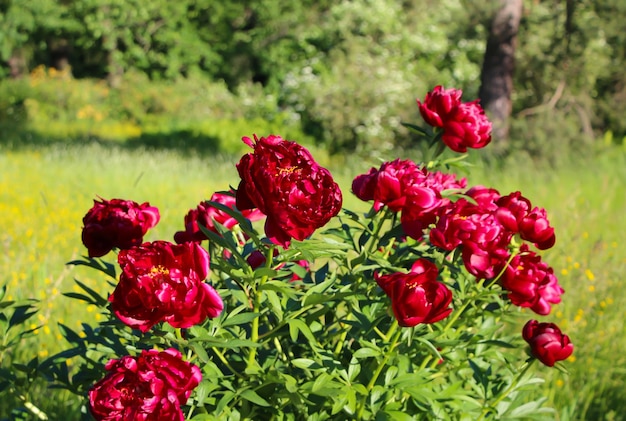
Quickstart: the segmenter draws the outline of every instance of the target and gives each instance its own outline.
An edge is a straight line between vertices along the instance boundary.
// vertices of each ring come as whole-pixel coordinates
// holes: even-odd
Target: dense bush
[[[306,140],[295,121],[286,113],[280,111],[273,96],[265,93],[257,84],[240,85],[236,93],[230,92],[223,82],[211,82],[201,77],[183,78],[173,81],[155,82],[140,73],[128,73],[123,79],[119,88],[111,88],[102,80],[72,78],[71,74],[39,66],[25,79],[0,81],[0,124],[5,134],[3,142],[13,141],[34,143],[61,140],[78,141],[88,139],[104,141],[122,141],[131,146],[147,146],[167,148],[197,149],[237,153],[243,150],[239,134],[262,130],[266,132],[281,131],[293,137]]]

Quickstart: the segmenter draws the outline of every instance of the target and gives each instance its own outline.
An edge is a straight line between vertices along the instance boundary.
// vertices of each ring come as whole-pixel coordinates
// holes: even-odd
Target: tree
[[[500,0],[500,6],[493,16],[490,28],[481,74],[481,85],[479,93],[481,104],[490,116],[494,125],[493,134],[496,140],[502,145],[507,143],[509,129],[509,120],[512,110],[512,101],[511,96],[513,89],[513,80],[515,64],[515,53],[517,41],[517,36],[522,13],[522,0]]]

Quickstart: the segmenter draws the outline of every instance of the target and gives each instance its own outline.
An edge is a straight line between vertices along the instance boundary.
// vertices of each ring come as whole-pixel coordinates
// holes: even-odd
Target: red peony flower
[[[405,193],[407,197],[405,204],[402,210],[401,221],[404,232],[409,236],[418,240],[423,237],[427,228],[436,222],[437,218],[443,209],[451,203],[450,199],[442,197],[443,190],[459,190],[465,188],[466,184],[466,179],[457,180],[455,174],[447,174],[439,172],[429,172],[424,168],[419,172],[420,176],[407,177],[406,182]]]
[[[132,420],[153,421],[183,421],[184,417],[181,408],[187,401],[195,387],[200,383],[202,376],[198,367],[181,359],[181,352],[171,348],[161,352],[154,350],[144,350],[139,357],[126,356],[108,361],[105,367],[109,373],[89,390],[89,409],[94,418],[99,421],[128,421]]]
[[[510,230],[515,233],[519,233],[522,239],[534,243],[537,248],[541,250],[545,250],[550,248],[554,245],[556,240],[554,229],[550,226],[545,209],[536,207],[531,209],[531,204],[529,200],[522,196],[520,192],[515,192],[496,200],[499,207],[496,214],[499,221]]]
[[[541,315],[546,315],[550,313],[552,304],[557,304],[561,302],[560,296],[565,292],[559,284],[552,268],[542,261],[540,256],[529,250],[525,244],[520,247],[520,254],[516,255],[507,266],[500,280],[500,284],[508,293],[508,297],[512,303],[521,307],[526,307]]]
[[[437,86],[430,92],[426,96],[424,103],[417,101],[420,113],[427,124],[443,129],[442,140],[449,148],[457,152],[464,153],[468,148],[481,148],[487,145],[491,140],[491,125],[478,101],[474,101],[465,103],[461,102],[462,91],[454,89],[445,89],[441,86]]]
[[[200,242],[206,240],[207,238],[198,226],[203,226],[212,231],[217,233],[214,223],[215,221],[229,229],[233,228],[238,223],[236,219],[227,213],[212,206],[207,201],[203,201],[194,209],[189,210],[184,220],[185,224],[185,230],[177,232],[174,236],[175,242],[179,244],[189,241],[195,241]],[[235,191],[228,193],[216,192],[211,196],[210,201],[220,203],[234,209],[236,200],[234,195]],[[242,215],[251,221],[259,220],[264,216],[259,210],[255,209],[241,211]]]
[[[218,316],[223,309],[223,303],[217,292],[204,281],[209,272],[209,254],[198,243],[190,242],[176,245],[163,241],[156,241],[126,250],[121,251],[118,257],[118,262],[122,270],[119,282],[109,300],[113,311],[120,320],[129,326],[145,332],[157,323],[164,321],[175,327],[186,328],[202,322],[208,317],[213,318]]]
[[[377,177],[379,170],[372,168],[367,172],[369,173],[359,175],[354,178],[352,185],[352,190],[355,195],[361,200],[366,201],[374,200],[375,191],[376,187]]]
[[[491,142],[491,132],[492,126],[477,100],[473,102],[460,104],[455,110],[450,119],[444,123],[444,131],[442,136],[442,140],[448,147],[454,151],[462,153],[466,152],[468,147],[476,149],[482,148]]]
[[[551,248],[555,243],[556,239],[554,229],[550,225],[544,208],[534,208],[519,222],[520,234],[521,238],[530,242],[534,243],[537,248],[541,250],[545,250]]]
[[[454,89],[445,89],[441,86],[436,86],[431,92],[427,93],[424,103],[417,101],[420,113],[426,123],[434,127],[444,128],[445,122],[449,120],[451,115],[454,111],[461,103],[462,90]]]
[[[523,328],[523,338],[529,343],[531,350],[531,354],[547,366],[552,367],[558,361],[567,359],[573,352],[573,345],[568,336],[563,334],[555,323],[540,323],[536,320],[529,320]]]
[[[83,218],[82,242],[88,250],[89,257],[102,257],[115,248],[127,249],[141,244],[147,231],[158,223],[160,218],[158,209],[146,203],[140,205],[133,201],[117,199],[106,200],[100,201],[94,200],[94,205]]]
[[[452,309],[448,307],[452,300],[452,292],[442,283],[437,281],[438,270],[435,264],[426,259],[421,258],[414,263],[411,270],[408,274],[402,273],[395,273],[387,275],[374,275],[376,282],[391,299],[392,308],[399,325],[405,327],[411,327],[421,323],[434,323],[443,319],[451,313]]]
[[[498,269],[506,262],[510,255],[508,249],[513,233],[504,227],[497,218],[495,214],[498,208],[495,202],[500,196],[497,190],[478,186],[469,189],[466,193],[475,203],[471,203],[464,198],[443,208],[435,227],[430,231],[430,241],[434,245],[445,250],[451,251],[460,245],[464,265],[468,271],[479,279],[489,279],[494,277],[499,273]]]
[[[236,205],[241,210],[257,208],[266,215],[265,232],[267,236],[273,243],[288,247],[291,239],[302,240],[308,237],[318,228],[323,226],[340,211],[342,203],[342,195],[338,185],[334,181],[329,171],[316,163],[308,150],[294,142],[284,140],[279,136],[273,135],[259,138],[255,135],[254,140],[245,137],[243,141],[254,148],[254,152],[243,156],[237,166],[241,181],[237,190]]]

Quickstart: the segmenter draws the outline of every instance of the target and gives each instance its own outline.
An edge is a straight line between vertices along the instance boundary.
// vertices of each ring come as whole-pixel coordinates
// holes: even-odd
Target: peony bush
[[[306,148],[278,135],[243,137],[244,143],[253,149],[237,163],[238,188],[216,193],[181,218],[182,231],[172,233],[173,241],[143,242],[143,235],[159,221],[158,208],[122,199],[96,201],[84,218],[83,241],[88,255],[70,264],[87,266],[109,277],[106,297],[77,281],[83,292],[65,295],[99,307],[107,317],[95,327],[84,323],[82,333],[61,326],[71,347],[41,364],[54,383],[85,397],[85,417],[98,420],[279,420],[548,419],[554,417],[537,388],[541,381],[534,361],[560,369],[574,350],[569,338],[554,324],[530,319],[519,332],[528,312],[547,317],[564,293],[553,270],[539,255],[557,240],[544,208],[534,206],[520,191],[503,194],[486,186],[468,186],[468,181],[450,172],[465,156],[442,159],[445,148],[460,152],[489,145],[491,125],[477,101],[463,103],[461,91],[437,86],[416,104],[426,126],[405,123],[428,146],[422,162],[396,158],[353,178],[352,192],[342,192],[329,171],[318,164]],[[345,193],[372,204],[364,214],[341,207]],[[78,370],[68,368],[69,357],[78,358]]]

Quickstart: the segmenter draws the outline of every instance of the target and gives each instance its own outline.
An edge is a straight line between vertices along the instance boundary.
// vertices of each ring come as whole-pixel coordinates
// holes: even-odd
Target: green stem
[[[258,313],[260,309],[262,292],[259,292],[259,287],[263,285],[268,280],[268,276],[264,275],[259,282],[259,284],[254,288],[252,292],[254,296],[252,310],[254,313]],[[252,321],[250,341],[257,343],[259,339],[259,321],[260,317],[255,317]],[[256,361],[257,347],[252,347],[248,356],[247,368],[250,368]],[[266,267],[271,268],[273,261],[274,244],[268,248],[266,256]]]
[[[394,319],[394,322],[387,333],[386,338],[390,343],[389,347],[383,359],[376,369],[366,388],[368,393],[367,395],[365,395],[360,403],[358,412],[357,419],[361,419],[365,408],[367,397],[371,391],[375,385],[378,378],[389,361],[394,352],[395,349],[402,334],[402,330],[398,329],[398,323]]]
[[[376,224],[372,233],[371,242],[367,250],[368,255],[372,253],[376,248],[378,244],[378,237],[383,225],[389,214],[391,212],[388,207],[385,207],[380,218],[377,218],[374,220]]]
[[[504,390],[492,404],[488,407],[483,408],[482,412],[477,421],[482,421],[486,415],[495,410],[497,405],[502,401],[513,391],[514,391],[522,377],[524,376],[532,365],[535,359],[532,360],[525,362],[518,374],[513,380],[509,386]]]
[[[245,377],[241,375],[238,371],[233,368],[225,357],[223,353],[217,348],[215,347],[211,347],[212,351],[217,355],[220,360],[235,376],[239,378]]]

